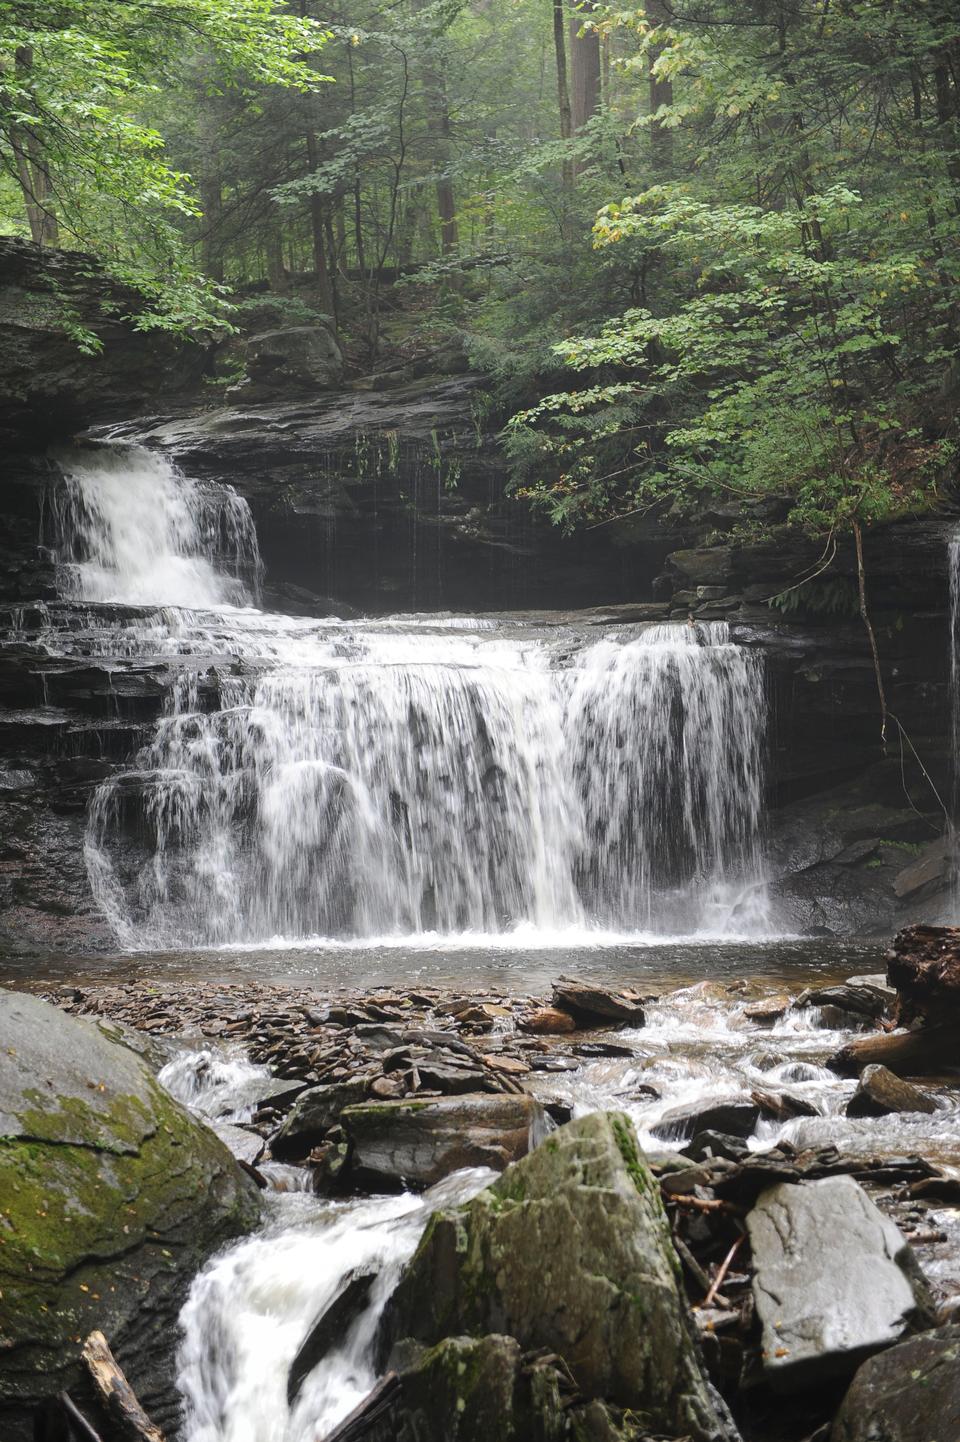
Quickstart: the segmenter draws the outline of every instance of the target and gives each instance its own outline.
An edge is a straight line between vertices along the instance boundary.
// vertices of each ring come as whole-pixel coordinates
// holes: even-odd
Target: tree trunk
[[[200,114],[200,139],[203,145],[203,159],[200,163],[199,189],[203,220],[202,248],[203,252],[203,271],[219,284],[223,284],[223,244],[220,232],[223,216],[223,188],[221,180],[221,159],[218,148],[219,126],[215,112],[211,106]]]
[[[322,197],[316,193],[312,193],[309,201],[313,261],[322,308],[336,322],[336,309],[327,260],[326,246],[327,242],[326,217]],[[309,173],[315,174],[319,166],[319,150],[315,133],[309,130],[305,136]]]
[[[565,23],[563,0],[552,0],[554,45],[556,64],[561,139],[568,142],[573,135],[572,112],[568,80],[566,48]],[[572,189],[574,182],[574,172],[571,158],[563,161],[562,172],[564,189]]]
[[[650,155],[652,171],[659,177],[670,171],[672,163],[673,147],[672,131],[657,120],[652,120],[650,128]],[[658,47],[650,52],[650,64],[648,94],[649,113],[653,118],[662,106],[670,106],[673,102],[672,82],[656,77],[654,67],[662,52]],[[663,0],[647,0],[647,15],[654,27],[663,24],[667,18]]]
[[[59,225],[53,206],[53,198],[49,175],[41,143],[36,133],[29,126],[11,126],[8,133],[33,241],[48,248],[56,248],[59,244]],[[27,46],[16,50],[15,61],[18,78],[24,85],[33,63],[32,50]]]
[[[572,129],[574,133],[581,131],[591,118],[599,112],[601,104],[601,61],[600,38],[595,30],[583,30],[583,20],[590,17],[578,15],[569,22],[569,39],[571,66],[571,113]],[[585,8],[594,9],[592,3]]]
[[[442,58],[436,62],[430,54],[430,42],[428,38],[426,52],[420,65],[438,175],[436,182],[437,214],[439,218],[442,254],[447,255],[457,249],[459,238],[453,182],[450,173],[453,160],[449,107]]]

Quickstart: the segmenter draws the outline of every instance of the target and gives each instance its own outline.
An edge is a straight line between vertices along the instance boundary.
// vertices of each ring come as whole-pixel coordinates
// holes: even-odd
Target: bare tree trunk
[[[204,272],[217,283],[222,283],[224,279],[223,245],[219,230],[222,220],[223,201],[218,148],[218,128],[216,116],[210,111],[201,111],[201,135],[203,154],[199,177],[199,188],[201,207],[203,212],[202,261]]]
[[[570,141],[573,133],[572,112],[568,80],[566,48],[565,23],[563,0],[552,0],[554,45],[556,65],[561,140]],[[562,172],[563,184],[566,189],[572,189],[574,184],[574,173],[572,160],[566,159],[563,163]]]
[[[659,121],[653,120],[650,129],[650,154],[652,170],[658,175],[669,171],[672,163],[673,149],[672,130],[666,127]],[[650,55],[648,102],[650,115],[655,117],[661,106],[670,106],[673,102],[673,91],[671,81],[659,78],[654,71],[654,67],[662,52],[655,48]],[[647,0],[647,16],[656,27],[663,24],[667,17],[663,0]]]
[[[440,226],[441,250],[446,255],[458,248],[459,236],[453,182],[450,174],[453,159],[451,123],[442,56],[436,61],[430,53],[430,43],[428,39],[425,53],[420,63],[438,173],[436,183],[437,211]]]
[[[316,193],[310,195],[310,217],[313,261],[323,310],[335,320],[336,308],[326,255],[326,217],[322,197]],[[315,174],[319,166],[319,150],[315,133],[308,131],[305,137],[309,172]]]
[[[53,206],[52,188],[42,146],[36,133],[29,126],[11,126],[8,132],[21,188],[32,239],[39,245],[55,249],[59,244],[59,225]],[[15,61],[18,77],[24,82],[32,67],[33,55],[30,47],[21,47],[16,52]]]
[[[283,244],[284,240],[282,227],[279,221],[273,221],[269,227],[266,243],[267,270],[271,288],[275,290],[280,290],[284,288],[286,281],[286,271],[283,252]]]
[[[574,133],[580,132],[590,119],[599,112],[601,104],[601,61],[600,38],[595,30],[583,30],[583,19],[589,19],[589,15],[578,15],[569,22],[569,39],[571,66],[571,97],[572,125]],[[586,8],[592,9],[592,4]]]

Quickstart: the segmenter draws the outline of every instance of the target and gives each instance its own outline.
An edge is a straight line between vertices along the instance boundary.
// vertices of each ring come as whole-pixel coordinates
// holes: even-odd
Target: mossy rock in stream
[[[418,1349],[400,1372],[401,1387],[399,1404],[379,1428],[366,1436],[366,1442],[645,1442],[649,1435],[627,1412],[597,1400],[576,1404],[568,1377],[550,1358],[525,1355],[515,1338],[493,1334],[478,1338],[452,1336],[430,1349]]]
[[[172,1352],[177,1340],[176,1316],[190,1280],[211,1250],[254,1225],[259,1215],[258,1192],[213,1132],[197,1121],[162,1089],[142,1059],[92,1022],[71,1017],[35,997],[0,990],[0,1432],[5,1442],[32,1438],[31,1416],[38,1403],[62,1390],[83,1387],[79,1350],[91,1330],[103,1330],[147,1410],[164,1419],[171,1405]]]
[[[515,1340],[523,1354],[542,1349],[561,1359],[584,1403],[596,1402],[585,1436],[627,1436],[619,1427],[595,1430],[618,1413],[628,1415],[640,1430],[660,1436],[715,1442],[738,1435],[726,1408],[708,1381],[681,1286],[679,1264],[658,1190],[625,1114],[600,1112],[564,1125],[464,1207],[435,1214],[386,1311],[381,1338],[382,1357],[403,1372],[412,1346],[436,1347],[448,1338],[504,1336]],[[540,1434],[549,1439],[548,1409],[541,1411]],[[473,1404],[464,1395],[462,1411]]]

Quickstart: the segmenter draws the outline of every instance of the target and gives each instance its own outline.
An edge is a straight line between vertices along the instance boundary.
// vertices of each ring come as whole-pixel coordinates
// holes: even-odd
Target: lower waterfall
[[[430,936],[654,932],[669,935],[755,930],[765,915],[760,837],[766,713],[761,659],[733,643],[724,624],[612,627],[600,633],[576,619],[407,617],[354,621],[294,619],[249,608],[260,566],[252,520],[241,498],[184,481],[165,460],[137,448],[71,456],[56,513],[65,593],[78,603],[119,602],[94,635],[105,654],[165,658],[171,668],[165,713],[129,768],[99,786],[90,809],[86,852],[93,891],[124,946],[163,948],[326,939],[355,942]]]

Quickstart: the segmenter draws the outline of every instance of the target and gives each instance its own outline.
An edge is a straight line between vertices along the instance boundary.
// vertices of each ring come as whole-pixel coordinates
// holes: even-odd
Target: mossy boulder
[[[733,1423],[706,1376],[682,1289],[678,1262],[657,1185],[637,1145],[632,1125],[622,1113],[588,1115],[563,1127],[464,1207],[435,1214],[385,1313],[381,1343],[384,1359],[401,1366],[412,1341],[433,1348],[450,1337],[502,1335],[515,1339],[523,1353],[542,1348],[561,1359],[583,1400],[604,1405],[595,1414],[624,1409],[646,1432],[707,1442],[737,1437]]]
[[[525,1355],[514,1337],[492,1334],[480,1338],[452,1337],[421,1353],[401,1371],[399,1401],[377,1431],[367,1435],[367,1442],[646,1442],[641,1424],[624,1411],[596,1399],[577,1405],[566,1370],[548,1356]]]
[[[97,1327],[105,1333],[146,1408],[162,1417],[169,1408],[172,1351],[177,1339],[176,1317],[188,1283],[212,1248],[252,1227],[259,1215],[258,1192],[217,1137],[168,1096],[141,1057],[92,1022],[68,1016],[36,997],[0,990],[0,1435],[9,1440],[32,1437],[31,1415],[40,1401],[81,1383],[80,1350],[84,1338]]]

